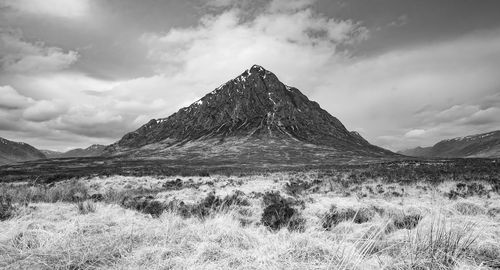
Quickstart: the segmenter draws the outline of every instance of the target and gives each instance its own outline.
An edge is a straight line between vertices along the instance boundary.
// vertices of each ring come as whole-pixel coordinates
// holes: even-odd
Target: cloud
[[[77,60],[79,56],[77,52],[73,51],[64,52],[61,48],[55,47],[47,46],[42,42],[31,43],[23,40],[22,35],[19,31],[8,31],[0,29],[0,65],[3,70],[9,72],[38,72],[55,71],[67,68],[69,66]]]
[[[9,8],[17,12],[26,14],[35,15],[41,15],[58,17],[65,18],[77,18],[82,17],[88,14],[89,10],[89,0],[0,0],[0,7]]]
[[[367,37],[367,30],[358,23],[350,21],[341,21],[327,18],[308,9],[301,10],[290,13],[275,13],[265,12],[250,20],[244,20],[241,9],[232,9],[214,16],[207,16],[202,18],[198,26],[190,28],[178,28],[172,29],[165,34],[151,33],[145,34],[141,39],[149,48],[149,57],[156,67],[157,72],[162,73],[175,79],[188,79],[195,85],[207,85],[204,89],[193,88],[194,91],[207,91],[241,72],[254,64],[260,64],[269,69],[293,76],[299,71],[308,69],[311,73],[318,67],[345,57],[345,53],[338,50],[336,46],[352,44]],[[312,76],[304,79],[304,81],[317,79]]]
[[[409,131],[403,136],[410,138],[419,137],[423,136],[426,132],[425,130],[421,129],[414,129]]]
[[[42,100],[37,102],[32,106],[25,109],[23,113],[23,118],[26,120],[36,122],[44,122],[56,118],[61,115],[67,111],[67,107],[63,100]]]
[[[304,9],[312,5],[317,0],[291,0],[293,1],[287,0],[275,0],[270,2],[269,7],[269,11],[274,12],[291,12]]]
[[[395,20],[389,23],[388,26],[393,27],[398,27],[403,26],[409,23],[409,18],[407,14],[404,14],[400,16]]]
[[[0,108],[7,109],[21,109],[26,107],[35,102],[34,101],[34,100],[28,97],[22,95],[18,93],[15,89],[8,85],[6,86],[0,86]]]

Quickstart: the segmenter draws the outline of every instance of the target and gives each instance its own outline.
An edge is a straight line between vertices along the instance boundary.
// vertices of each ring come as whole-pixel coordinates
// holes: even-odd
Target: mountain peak
[[[259,65],[256,64],[254,65],[250,68],[247,70],[253,73],[270,73],[270,71],[266,70],[266,69]]]
[[[125,135],[120,141],[107,148],[108,152],[120,152],[144,147],[155,148],[154,144],[161,144],[161,148],[179,147],[186,144],[206,142],[213,140],[223,143],[227,141],[231,141],[240,145],[247,145],[249,141],[253,141],[257,144],[266,143],[271,140],[281,144],[294,144],[315,145],[334,148],[335,150],[366,151],[376,155],[390,155],[394,153],[371,145],[358,134],[349,132],[340,121],[321,108],[316,102],[310,100],[297,89],[283,84],[273,73],[258,65],[254,65],[249,69],[245,70],[242,74],[220,86],[189,106],[181,109],[167,118],[153,119],[137,130]]]

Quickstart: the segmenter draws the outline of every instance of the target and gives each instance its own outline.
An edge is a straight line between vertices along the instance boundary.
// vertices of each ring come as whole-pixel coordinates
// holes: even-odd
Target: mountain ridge
[[[419,147],[398,151],[399,154],[418,157],[427,157],[434,158],[432,157],[453,158],[472,158],[476,157],[489,158],[496,158],[500,157],[500,130],[488,132],[443,140],[429,147]]]
[[[93,144],[86,148],[77,148],[69,150],[65,152],[54,151],[50,150],[39,150],[47,156],[47,158],[59,158],[80,157],[88,157],[97,156],[101,155],[103,151],[106,147],[105,145],[95,144]]]
[[[26,161],[29,161],[39,159],[45,159],[46,157],[44,154],[34,147],[26,143],[22,142],[16,142],[5,139],[0,137],[0,165],[9,164]]]

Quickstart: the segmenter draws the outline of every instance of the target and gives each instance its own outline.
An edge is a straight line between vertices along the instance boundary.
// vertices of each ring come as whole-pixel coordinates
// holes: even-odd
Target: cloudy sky
[[[165,117],[191,103],[254,64],[258,64],[273,72],[286,84],[296,87],[344,123],[349,130],[357,130],[372,143],[394,150],[423,145],[431,145],[442,139],[500,129],[500,1],[494,0],[348,0],[170,0],[0,0],[0,137],[29,143],[41,149],[65,150],[97,143],[109,144],[153,118]]]

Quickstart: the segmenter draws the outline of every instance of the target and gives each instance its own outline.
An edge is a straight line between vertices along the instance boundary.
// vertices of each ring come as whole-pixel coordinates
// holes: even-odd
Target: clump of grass
[[[474,231],[475,227],[474,223],[453,224],[442,218],[438,217],[432,219],[427,226],[420,226],[415,230],[409,232],[402,247],[400,258],[401,263],[397,264],[395,269],[451,269],[460,261],[470,259],[472,252],[471,246],[477,239],[477,235]]]
[[[488,209],[487,213],[489,216],[494,218],[495,217],[500,217],[500,207],[493,207]]]
[[[143,212],[143,213],[152,215],[154,217],[158,217],[165,211],[166,207],[164,204],[154,199],[153,195],[145,195],[147,196],[137,195],[139,196],[128,197],[124,197],[121,203],[122,206],[126,208],[133,209],[137,211]]]
[[[463,215],[470,215],[472,216],[484,214],[486,213],[486,209],[483,207],[472,202],[466,201],[459,201],[461,202],[457,202],[452,206],[454,210]]]
[[[349,208],[339,208],[335,205],[332,205],[329,211],[323,216],[322,221],[322,227],[327,230],[329,230],[333,227],[344,221],[351,221],[358,224],[365,223],[373,219],[376,213],[375,210],[365,207],[361,207],[357,209]]]
[[[486,189],[483,184],[474,182],[469,184],[461,183],[456,183],[455,188],[444,194],[450,199],[465,198],[473,196],[483,196],[487,195],[488,191]]]
[[[81,214],[86,215],[84,214],[94,213],[96,210],[96,205],[94,202],[87,200],[86,201],[82,201],[76,202],[75,206],[76,206],[78,213]]]
[[[147,195],[127,196],[123,197],[121,204],[124,208],[133,209],[153,216],[154,217],[159,217],[164,211],[171,211],[177,213],[186,218],[193,216],[202,219],[207,217],[215,213],[224,212],[229,210],[234,206],[246,206],[250,205],[243,192],[239,191],[235,191],[233,194],[225,196],[224,198],[217,196],[212,192],[210,193],[198,203],[192,204],[186,204],[182,201],[174,200],[167,203],[156,200],[153,195]]]
[[[10,218],[14,215],[16,208],[13,204],[12,201],[11,197],[7,195],[1,195],[0,198],[0,221],[6,220]]]
[[[85,200],[89,197],[89,188],[79,180],[74,179],[47,185],[6,185],[0,187],[0,192],[10,197],[12,202],[15,202],[24,205],[31,203],[42,202],[47,202],[51,203],[60,202],[75,202]]]

